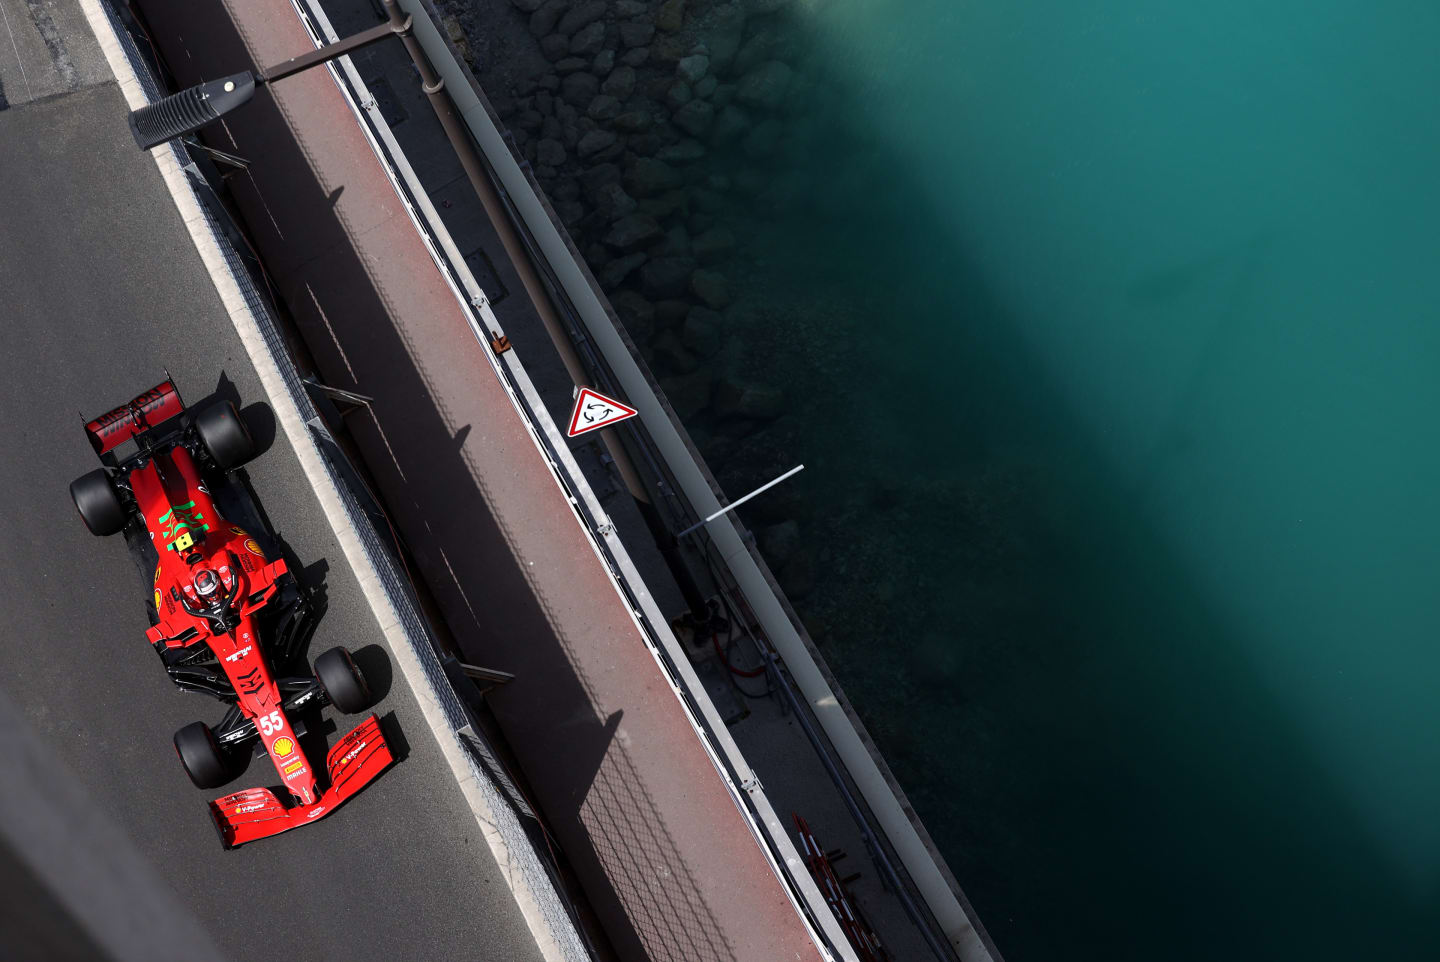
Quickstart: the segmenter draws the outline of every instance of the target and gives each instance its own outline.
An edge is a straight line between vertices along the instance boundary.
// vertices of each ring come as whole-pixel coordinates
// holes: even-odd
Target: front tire
[[[229,780],[228,767],[210,728],[202,722],[195,722],[177,731],[174,737],[175,749],[188,776],[199,789],[213,789]]]
[[[127,516],[106,470],[102,468],[90,472],[75,480],[70,486],[70,494],[89,531],[96,536],[106,536],[119,532],[126,524]]]
[[[242,417],[231,402],[223,401],[208,406],[195,417],[194,426],[199,437],[210,457],[222,470],[228,471],[250,460],[256,454],[253,439]]]
[[[336,647],[323,652],[315,661],[315,673],[331,702],[337,709],[346,714],[356,714],[368,707],[371,701],[371,694],[367,681],[346,648]]]

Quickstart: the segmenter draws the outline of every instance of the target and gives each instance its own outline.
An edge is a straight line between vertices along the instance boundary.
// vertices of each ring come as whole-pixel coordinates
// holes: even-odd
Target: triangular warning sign
[[[567,437],[575,437],[600,428],[612,425],[637,415],[637,410],[586,387],[580,390],[567,433]]]

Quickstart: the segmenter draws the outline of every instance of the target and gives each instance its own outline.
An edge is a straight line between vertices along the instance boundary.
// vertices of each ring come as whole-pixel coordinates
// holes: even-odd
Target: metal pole
[[[776,485],[803,470],[805,465],[801,464],[770,481],[737,500],[732,502],[676,535],[676,541],[684,537]]]
[[[421,78],[423,88],[467,176],[568,373],[575,385],[586,385],[591,379],[562,324],[555,306],[505,208],[465,126],[456,114],[451,100],[421,44],[410,29],[410,18],[402,12],[396,0],[381,0],[393,31],[400,36]],[[612,429],[603,427],[599,434],[629,493],[633,496],[695,618],[705,616],[705,600],[688,566],[674,551],[668,528],[654,507],[626,448]]]
[[[381,0],[390,21],[401,38],[422,79],[423,88],[496,232],[569,375],[577,386],[589,383],[590,378],[562,325],[553,304],[507,214],[484,165],[444,88],[444,80],[437,75],[427,55],[410,29],[409,21],[395,0]],[[646,503],[649,497],[628,455],[609,428],[601,430],[601,436],[629,491],[637,500]]]
[[[408,34],[412,20],[407,16],[398,22],[392,17],[390,22],[340,40],[261,71],[257,79],[257,85],[267,84],[285,78],[314,66],[325,63],[393,35]]]

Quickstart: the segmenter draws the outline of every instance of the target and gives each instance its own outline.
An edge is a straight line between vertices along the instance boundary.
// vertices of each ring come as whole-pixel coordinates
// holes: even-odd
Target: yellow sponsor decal
[[[231,526],[230,529],[231,533],[238,536],[245,536],[246,532],[242,528],[234,526]]]
[[[157,586],[161,576],[161,567],[157,564],[154,575],[154,584]]]
[[[257,542],[253,538],[245,540],[244,547],[250,552],[262,558],[264,557],[263,552]]]
[[[303,761],[298,760],[284,767],[283,772],[288,775],[296,772],[303,767]]]
[[[157,614],[160,613],[162,606],[162,593],[157,588],[154,593],[154,601]]]
[[[290,756],[294,751],[295,746],[293,740],[287,736],[283,736],[280,738],[276,739],[272,746],[273,751],[277,757],[284,758]]]

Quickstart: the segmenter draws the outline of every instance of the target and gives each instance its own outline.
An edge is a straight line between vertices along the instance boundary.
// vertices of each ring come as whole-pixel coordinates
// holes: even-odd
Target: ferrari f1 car
[[[316,658],[312,674],[302,658],[315,617],[311,597],[269,545],[270,537],[245,486],[232,472],[255,454],[251,433],[232,403],[223,400],[196,411],[186,409],[170,379],[85,425],[89,439],[103,466],[71,483],[71,496],[88,529],[97,536],[123,532],[147,579],[153,569],[149,638],[176,687],[207,694],[231,706],[217,727],[195,721],[174,734],[174,747],[190,779],[200,788],[216,788],[232,778],[239,754],[247,748],[269,757],[282,786],[280,795],[266,788],[246,789],[211,801],[209,810],[226,848],[286,831],[328,814],[371,782],[394,760],[373,713],[328,750],[322,780],[299,740],[305,733],[301,711],[328,702],[344,713],[361,713],[372,701],[367,681],[345,647],[332,648]],[[256,519],[249,531],[238,522],[246,515]]]

